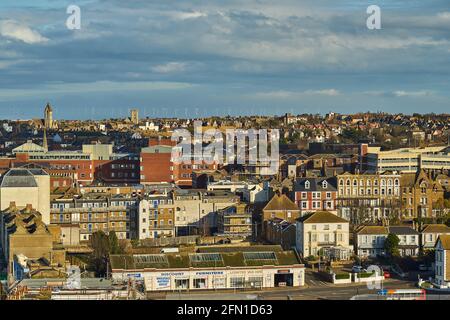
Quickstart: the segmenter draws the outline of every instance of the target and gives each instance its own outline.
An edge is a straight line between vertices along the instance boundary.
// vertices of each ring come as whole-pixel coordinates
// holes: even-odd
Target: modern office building
[[[404,148],[386,151],[381,151],[381,147],[368,147],[366,157],[368,171],[373,172],[396,171],[402,173],[414,173],[421,169],[430,170],[450,170],[450,154],[448,146],[439,146],[437,147],[411,148]]]

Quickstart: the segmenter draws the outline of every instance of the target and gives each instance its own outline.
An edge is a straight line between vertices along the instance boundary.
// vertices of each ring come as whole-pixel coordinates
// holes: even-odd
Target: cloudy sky
[[[54,106],[56,118],[76,119],[120,117],[127,115],[130,108],[139,108],[142,116],[171,116],[186,117],[233,114],[237,115],[256,114],[310,113],[374,111],[435,113],[450,112],[450,0],[238,0],[69,0],[0,0],[0,118],[24,118],[41,117],[43,108],[48,100]],[[367,8],[371,3],[381,7],[382,30],[368,30],[366,26]],[[70,3],[81,7],[81,30],[68,30],[66,8]]]

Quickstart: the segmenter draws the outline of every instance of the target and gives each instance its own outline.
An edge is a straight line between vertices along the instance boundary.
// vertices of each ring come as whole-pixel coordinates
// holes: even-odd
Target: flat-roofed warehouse
[[[111,255],[112,278],[117,281],[125,281],[132,277],[145,282],[146,291],[199,290],[228,289],[259,288],[270,288],[283,286],[296,287],[304,285],[305,273],[304,267],[294,250],[283,251],[281,246],[256,246],[238,247],[210,247],[200,248],[194,253],[152,254],[126,255]]]

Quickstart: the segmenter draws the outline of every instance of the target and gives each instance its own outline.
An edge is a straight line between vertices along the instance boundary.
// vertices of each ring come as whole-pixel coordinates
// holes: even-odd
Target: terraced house
[[[410,219],[420,217],[436,217],[445,215],[445,209],[442,205],[444,201],[444,189],[441,185],[438,180],[434,179],[423,170],[421,170],[416,173],[403,174],[401,178],[402,194],[401,192],[402,206],[402,217],[405,219]]]
[[[148,194],[139,202],[139,239],[157,238],[164,237],[171,237],[175,236],[175,209],[172,198],[170,194]]]
[[[385,255],[384,242],[388,235],[388,228],[383,226],[360,226],[355,232],[355,242],[354,244],[355,248],[355,252],[359,257],[364,258],[380,256]]]
[[[324,178],[301,178],[297,180],[294,186],[294,196],[295,202],[300,209],[302,213],[306,213],[325,210],[330,212],[337,213],[337,200],[336,177],[326,177]]]
[[[358,173],[354,174],[346,173],[337,176],[338,184],[338,215],[354,223],[359,224],[369,221],[386,220],[393,216],[398,215],[401,209],[400,198],[400,184],[401,178],[400,174],[393,172],[385,172],[380,174]]]
[[[121,194],[115,195],[104,193],[89,193],[81,195],[77,194],[72,190],[62,194],[51,194],[51,216],[50,223],[58,225],[62,227],[71,225],[79,227],[80,241],[87,241],[92,233],[99,231],[107,233],[114,230],[119,239],[132,239],[137,237],[137,216],[139,196]]]
[[[443,224],[426,224],[421,230],[421,244],[420,244],[423,250],[429,250],[434,249],[437,239],[442,235],[450,235],[450,227],[447,226]]]

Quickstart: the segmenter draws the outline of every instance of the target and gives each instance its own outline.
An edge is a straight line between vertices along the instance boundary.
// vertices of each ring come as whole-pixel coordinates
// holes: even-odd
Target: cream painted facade
[[[42,221],[46,224],[50,224],[50,177],[46,172],[41,169],[33,170],[35,169],[12,169],[9,171],[16,171],[23,170],[28,171],[31,175],[27,177],[28,180],[25,184],[19,181],[16,183],[1,183],[0,188],[0,211],[8,208],[11,202],[15,202],[17,207],[25,207],[29,204],[42,214]],[[3,180],[8,179],[8,172],[4,175]],[[33,174],[37,172],[38,170],[41,174]]]
[[[293,287],[304,286],[305,280],[305,268],[301,265],[295,266],[273,266],[237,268],[212,268],[190,269],[184,269],[165,271],[158,270],[154,271],[118,272],[112,272],[112,279],[120,281],[126,281],[129,277],[133,277],[137,279],[144,280],[146,291],[165,291],[227,289],[241,289],[245,287],[264,288],[272,288],[276,286],[275,278],[277,274],[292,274],[293,283]]]
[[[450,169],[450,153],[444,151],[448,146],[440,146],[438,147],[414,148],[404,148],[387,151],[381,151],[379,147],[368,147],[367,161],[368,171],[373,172],[396,171],[403,173],[414,173],[420,169],[434,170]]]
[[[363,208],[367,211],[364,218],[372,220],[387,218],[396,209],[400,209],[401,183],[401,175],[396,173],[390,173],[386,172],[381,174],[355,174],[345,173],[337,176],[338,192],[338,215],[345,219],[358,223],[367,221],[357,221],[363,217],[354,216],[358,211]]]
[[[339,222],[341,223],[303,223],[297,220],[296,228],[297,226],[296,247],[299,253],[303,255],[303,257],[314,256],[318,256],[320,249],[341,248],[345,251],[347,250],[349,255],[352,249],[349,243],[349,223]]]
[[[213,228],[217,226],[217,211],[236,204],[240,201],[239,197],[233,194],[230,194],[219,196],[210,195],[210,196],[202,194],[202,192],[191,193],[189,196],[181,196],[175,195],[173,204],[175,208],[175,226],[177,231],[177,235],[179,234],[180,228],[189,229],[193,227],[205,230],[209,228]]]

